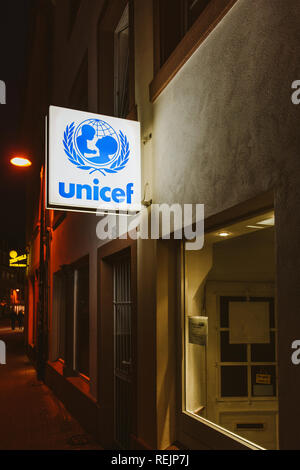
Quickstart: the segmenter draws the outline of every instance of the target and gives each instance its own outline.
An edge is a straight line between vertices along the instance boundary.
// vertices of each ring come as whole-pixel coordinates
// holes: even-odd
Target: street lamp
[[[32,165],[32,163],[28,158],[24,157],[17,156],[19,157],[13,157],[10,161],[11,164],[18,167],[28,167]]]

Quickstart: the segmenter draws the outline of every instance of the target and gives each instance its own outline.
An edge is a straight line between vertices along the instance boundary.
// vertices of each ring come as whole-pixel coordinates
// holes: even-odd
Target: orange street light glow
[[[29,159],[22,157],[15,157],[10,160],[11,164],[20,167],[28,167],[32,165],[32,163]]]

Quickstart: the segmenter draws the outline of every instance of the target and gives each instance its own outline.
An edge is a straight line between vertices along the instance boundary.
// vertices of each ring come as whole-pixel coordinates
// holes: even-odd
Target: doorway
[[[98,265],[99,301],[98,305],[99,319],[98,323],[99,341],[99,400],[102,424],[99,437],[104,448],[115,448],[125,450],[132,448],[132,440],[136,434],[136,313],[136,258],[137,252],[135,240],[116,240],[100,248],[98,252]]]
[[[132,309],[131,286],[131,266],[130,259],[128,256],[120,261],[115,261],[113,265],[113,283],[114,287],[113,292],[114,326],[114,410],[115,422],[114,435],[115,441],[121,449],[129,449],[130,443],[131,421],[131,416],[132,412],[131,407],[132,369],[132,350],[131,346],[132,336]]]

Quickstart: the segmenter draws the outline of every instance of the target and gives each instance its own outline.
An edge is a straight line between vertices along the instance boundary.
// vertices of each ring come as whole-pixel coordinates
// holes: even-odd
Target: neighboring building
[[[24,294],[25,282],[25,268],[10,267],[10,252],[14,247],[10,247],[6,241],[2,240],[0,243],[0,317],[9,316],[11,309],[15,310],[17,313],[20,309],[24,311],[25,305],[25,298]]]
[[[291,360],[293,342],[300,336],[300,259],[298,249],[300,234],[300,204],[299,109],[291,103],[291,83],[299,77],[300,5],[292,0],[128,0],[64,0],[56,1],[39,0],[37,4],[27,91],[24,133],[35,162],[35,172],[28,186],[30,216],[26,240],[30,247],[30,265],[28,273],[28,349],[40,368],[45,359],[44,379],[77,418],[107,448],[164,449],[176,441],[191,449],[300,448],[298,437],[300,370]],[[43,173],[39,170],[44,161],[44,120],[49,104],[139,120],[142,128],[142,186],[145,200],[155,203],[205,203],[205,245],[201,251],[187,251],[180,240],[114,240],[105,244],[95,236],[98,218],[94,215],[44,210]]]

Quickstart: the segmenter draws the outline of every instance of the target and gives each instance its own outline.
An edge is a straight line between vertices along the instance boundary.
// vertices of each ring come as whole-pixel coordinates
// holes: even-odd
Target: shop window
[[[89,263],[86,259],[82,264],[75,269],[74,276],[74,352],[75,356],[74,359],[74,369],[78,372],[87,376],[89,376]]]
[[[204,248],[199,251],[185,251],[185,340],[184,381],[185,411],[198,419],[204,418],[254,443],[268,449],[276,449],[278,445],[277,426],[278,406],[277,327],[275,304],[275,268],[274,213],[268,212],[206,234]]]
[[[129,5],[127,5],[115,31],[114,52],[115,59],[114,88],[114,96],[115,116],[126,118],[129,112],[129,50],[130,52],[129,36],[130,32],[129,27]]]

